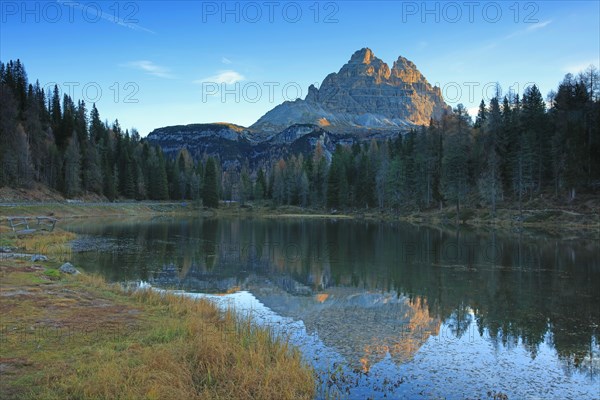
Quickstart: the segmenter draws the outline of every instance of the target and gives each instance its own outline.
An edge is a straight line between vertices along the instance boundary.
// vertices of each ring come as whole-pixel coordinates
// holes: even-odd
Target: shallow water
[[[600,398],[600,340],[600,245],[598,240],[576,240],[523,233],[511,234],[461,229],[457,231],[387,223],[298,219],[178,219],[162,218],[149,221],[124,220],[78,221],[66,227],[83,235],[74,244],[74,262],[89,271],[97,271],[114,281],[142,281],[157,288],[182,291],[192,296],[208,296],[223,307],[232,306],[286,337],[299,348],[318,373],[320,397],[340,395],[349,398],[491,398],[494,393],[504,393],[511,399],[563,398],[588,399]]]

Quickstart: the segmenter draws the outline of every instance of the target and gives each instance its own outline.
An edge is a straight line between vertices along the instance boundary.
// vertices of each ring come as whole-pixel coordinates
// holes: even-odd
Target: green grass
[[[45,276],[49,277],[52,280],[57,280],[61,279],[61,274],[59,270],[51,268],[47,268],[44,272]]]

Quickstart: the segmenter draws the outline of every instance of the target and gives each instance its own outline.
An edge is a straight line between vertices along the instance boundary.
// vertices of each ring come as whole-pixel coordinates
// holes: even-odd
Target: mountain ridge
[[[411,61],[401,56],[394,62],[392,68],[374,55],[371,49],[365,47],[355,52],[347,63],[337,72],[327,74],[319,88],[311,85],[305,98],[282,103],[269,111],[248,128],[260,134],[277,132],[294,123],[309,123],[325,127],[333,132],[352,131],[359,131],[367,129],[406,129],[416,125],[428,125],[430,118],[439,119],[449,108],[442,97],[440,88],[431,85]]]
[[[205,154],[218,156],[225,162],[234,162],[239,164],[246,158],[254,164],[286,154],[295,149],[305,153],[313,149],[319,141],[328,156],[338,144],[350,144],[367,140],[392,138],[419,125],[428,125],[431,119],[437,119],[451,109],[443,100],[439,87],[431,86],[412,61],[400,56],[391,67],[373,54],[372,49],[366,47],[353,53],[348,62],[341,67],[339,71],[327,74],[319,88],[311,84],[305,99],[284,102],[269,111],[249,127],[226,123],[178,125],[155,129],[147,137],[148,141],[159,145],[169,155],[185,147],[195,159]]]

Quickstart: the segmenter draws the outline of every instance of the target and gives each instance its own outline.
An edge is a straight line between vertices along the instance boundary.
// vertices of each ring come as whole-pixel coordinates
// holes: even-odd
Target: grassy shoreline
[[[19,202],[8,205],[0,205],[0,221],[11,216],[34,216],[49,215],[59,218],[74,218],[97,217],[120,216],[152,215],[161,214],[182,214],[194,212],[198,212],[198,208],[191,203],[183,202],[104,202],[82,203],[52,202],[48,203],[42,202],[34,202],[30,203],[22,202]]]
[[[58,218],[117,217],[154,216],[158,215],[169,216],[220,217],[342,219],[367,220],[390,222],[399,221],[419,225],[430,225],[452,227],[457,225],[455,207],[448,207],[421,211],[407,210],[394,211],[373,209],[369,210],[344,210],[336,211],[288,206],[273,207],[267,202],[256,203],[245,206],[234,204],[223,204],[217,209],[201,208],[197,203],[189,202],[117,202],[69,203],[65,202],[43,203],[21,203],[0,206],[0,234],[6,231],[6,218],[10,216],[28,216],[51,215]],[[600,210],[593,207],[566,208],[550,203],[539,203],[533,202],[524,206],[522,213],[514,208],[499,208],[493,217],[489,209],[466,208],[460,212],[460,225],[476,228],[480,227],[516,231],[530,229],[555,234],[560,232],[588,236],[600,237]]]
[[[119,285],[106,283],[102,278],[86,274],[68,275],[59,272],[60,261],[49,254],[49,261],[32,262],[28,259],[0,258],[0,399],[125,398],[172,399],[245,398],[278,399],[314,398],[315,384],[312,370],[302,360],[298,352],[284,341],[274,338],[271,332],[239,318],[231,312],[221,313],[215,305],[205,300],[195,300],[181,296],[161,294],[151,290],[127,291]],[[26,249],[39,247],[41,241],[56,247],[71,239],[71,235],[58,230],[51,234],[38,235],[10,243]]]
[[[470,209],[461,211],[459,224],[466,227],[518,231],[529,229],[550,233],[565,232],[570,234],[577,233],[586,236],[600,236],[600,209],[593,212],[580,212],[557,208],[533,208],[523,209],[522,213],[514,209],[498,209],[494,217],[488,209]],[[405,222],[417,225],[456,227],[456,213],[453,207],[448,207],[441,209],[418,211],[383,211],[375,209],[371,210],[351,210],[328,213],[323,210],[316,210],[290,206],[274,208],[267,206],[249,208],[247,207],[230,206],[221,208],[214,212],[215,216],[258,217],[263,218],[299,218],[364,220],[388,222]]]
[[[54,202],[32,202],[0,203],[0,247],[4,236],[12,236],[6,218],[10,216],[33,216],[49,215],[61,219],[67,219],[96,217],[152,217],[161,216],[172,217],[181,216],[213,218],[218,217],[236,218],[299,219],[344,219],[386,222],[404,222],[416,225],[453,229],[457,227],[456,213],[454,207],[449,207],[419,211],[409,210],[343,210],[337,211],[289,206],[274,207],[267,201],[250,203],[244,206],[233,203],[222,203],[219,209],[204,208],[193,202],[89,202],[73,203],[62,201]],[[488,208],[462,208],[460,215],[459,226],[471,229],[490,229],[506,232],[519,232],[528,231],[555,236],[563,236],[600,239],[600,208],[595,205],[600,202],[593,197],[570,207],[561,206],[551,201],[534,200],[525,204],[521,213],[515,207],[499,208],[494,217]]]

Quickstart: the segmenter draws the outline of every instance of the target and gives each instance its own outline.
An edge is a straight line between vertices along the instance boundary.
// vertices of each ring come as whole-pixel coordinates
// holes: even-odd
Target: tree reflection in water
[[[600,312],[600,246],[597,240],[573,240],[521,231],[515,234],[496,231],[436,228],[404,224],[338,220],[206,219],[160,219],[149,221],[105,221],[71,226],[72,231],[116,240],[114,248],[76,253],[76,261],[99,271],[113,280],[149,280],[160,286],[207,292],[225,292],[240,289],[251,291],[259,300],[280,314],[302,318],[309,330],[314,329],[324,341],[336,346],[363,370],[389,353],[394,362],[401,364],[412,358],[428,337],[439,335],[440,326],[456,339],[476,334],[493,342],[499,349],[523,346],[534,360],[542,344],[554,348],[566,374],[579,371],[594,377],[598,367]],[[341,346],[339,336],[350,344]]]

